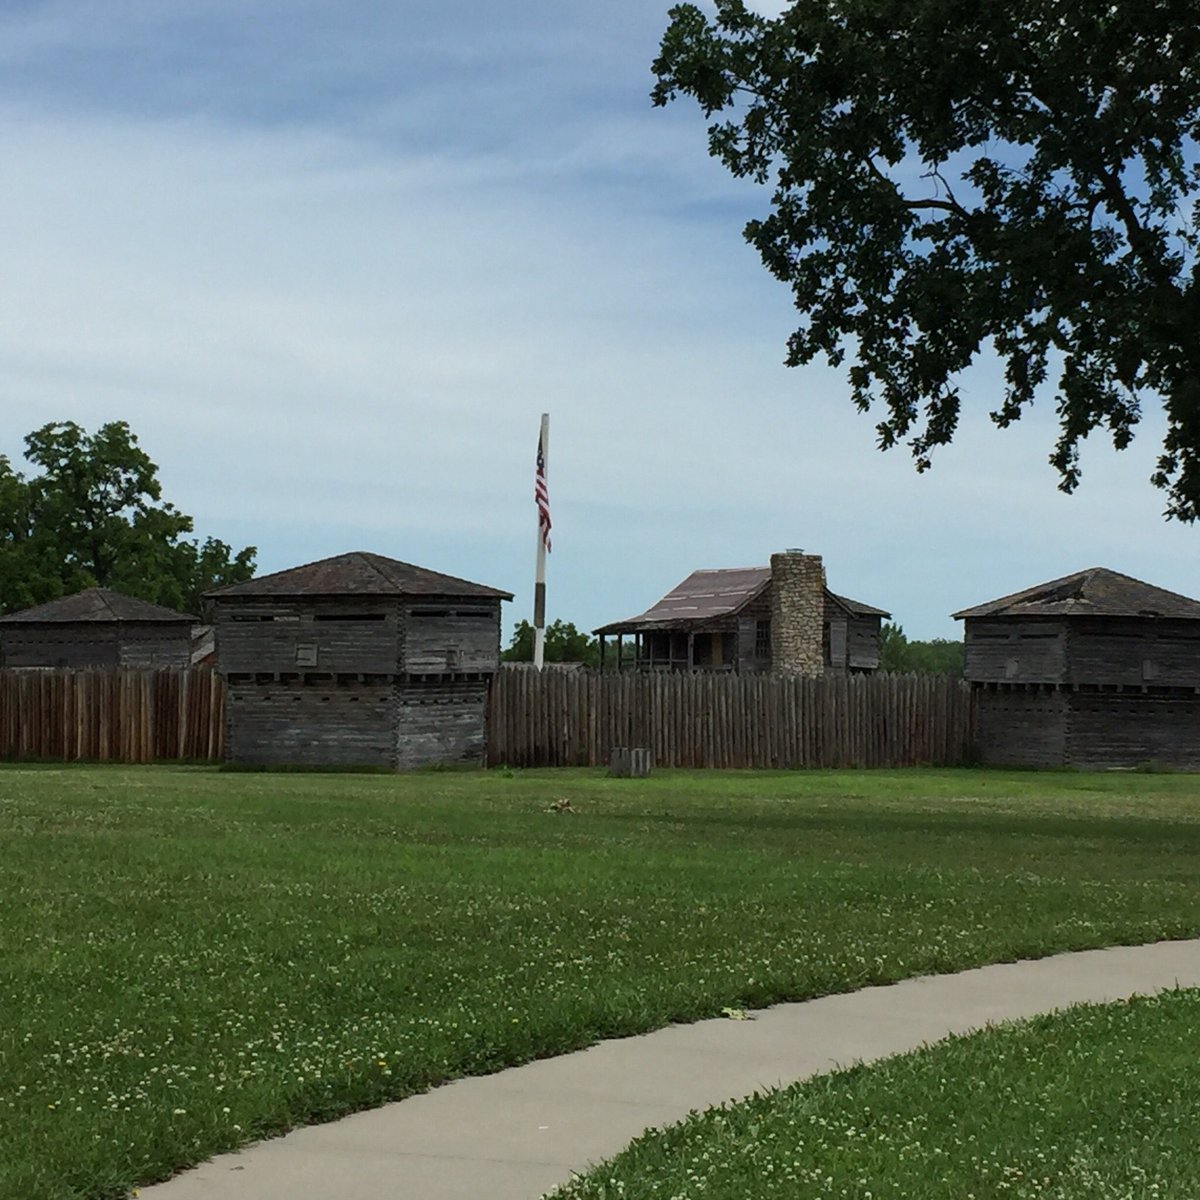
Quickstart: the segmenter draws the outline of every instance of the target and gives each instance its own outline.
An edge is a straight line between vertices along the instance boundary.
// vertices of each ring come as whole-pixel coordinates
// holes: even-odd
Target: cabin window
[[[363,613],[358,613],[318,614],[314,616],[314,622],[384,622],[387,616],[382,613]]]
[[[457,610],[456,615],[461,618],[489,621],[493,619],[493,614],[490,610],[476,609],[463,609]]]
[[[1050,640],[1057,639],[1059,635],[1053,632],[1047,633],[1023,633],[1019,635],[1020,640]]]
[[[756,622],[755,635],[755,657],[762,659],[770,658],[771,647],[770,630],[770,620],[760,620]]]
[[[415,608],[411,610],[411,616],[415,618],[444,618],[450,615],[450,609],[426,608]]]

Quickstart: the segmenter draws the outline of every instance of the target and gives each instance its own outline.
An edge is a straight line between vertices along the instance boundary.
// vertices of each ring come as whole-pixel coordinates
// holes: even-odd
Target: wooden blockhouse
[[[890,613],[834,593],[827,588],[820,556],[790,551],[772,556],[770,567],[696,570],[643,614],[595,629],[602,642],[614,635],[618,641],[617,663],[622,663],[622,639],[632,637],[636,648],[635,665],[640,670],[704,670],[734,672],[795,672],[813,675],[873,672],[878,669],[881,623]]]
[[[1176,767],[1200,767],[1200,603],[1106,568],[1092,568],[953,614],[965,622],[965,675],[977,691],[980,755],[986,765],[1088,768],[1129,767],[1155,762]]]
[[[488,687],[499,661],[501,601],[513,599],[508,593],[367,552],[352,552],[209,592],[216,636],[216,669],[227,679],[227,760],[249,765],[373,766],[404,769],[436,764],[481,764],[485,747],[485,710]]]
[[[188,667],[191,654],[191,632],[197,618],[108,589],[92,588],[27,609],[0,618],[0,661],[5,668],[133,668]]]

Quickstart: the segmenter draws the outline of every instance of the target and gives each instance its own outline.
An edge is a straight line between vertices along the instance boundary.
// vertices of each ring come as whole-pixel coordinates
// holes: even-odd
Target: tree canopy
[[[203,542],[185,536],[193,532],[193,519],[162,500],[157,469],[125,422],[115,421],[90,434],[73,422],[50,423],[25,437],[26,461],[39,471],[27,477],[15,469],[8,458],[0,455],[0,612],[11,612],[92,586],[108,587],[153,602],[199,614],[204,590],[250,578],[254,571],[256,549],[249,546],[234,554],[228,544],[208,536]]]
[[[551,663],[566,662],[578,662],[593,668],[599,665],[598,640],[585,632],[578,630],[574,624],[560,619],[548,624],[545,629],[544,660]],[[533,662],[534,628],[530,622],[522,620],[516,623],[509,647],[502,651],[501,660],[509,662]]]
[[[962,372],[991,348],[1004,363],[1005,383],[991,417],[1001,427],[1018,420],[1053,375],[1060,434],[1050,457],[1065,492],[1078,485],[1080,444],[1094,429],[1106,430],[1119,450],[1129,443],[1148,396],[1163,403],[1168,428],[1152,482],[1166,491],[1167,515],[1193,521],[1200,513],[1200,306],[1197,253],[1200,219],[1200,27],[1195,0],[1094,4],[1063,0],[794,0],[777,19],[754,14],[742,0],[717,0],[711,19],[693,3],[674,6],[655,66],[655,104],[689,95],[710,119],[709,149],[733,174],[773,186],[770,213],[744,229],[768,270],[791,288],[802,321],[789,340],[786,363],[797,366],[822,356],[837,366],[850,354],[849,383],[857,407],[876,411],[881,448],[907,440],[920,470],[956,434]]]
[[[938,638],[927,640],[909,640],[900,625],[886,622],[881,626],[880,647],[880,669],[895,673],[948,674],[962,677],[964,670],[964,645],[962,641]]]

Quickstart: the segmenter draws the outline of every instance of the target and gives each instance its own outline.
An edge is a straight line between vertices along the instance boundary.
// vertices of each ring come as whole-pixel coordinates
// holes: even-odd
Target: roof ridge
[[[358,557],[391,587],[397,587],[397,581],[378,566],[374,559],[383,557],[368,551],[356,551],[348,553],[345,557]],[[400,561],[398,560],[386,560],[390,561]]]
[[[109,597],[114,594],[110,589],[97,586],[95,589],[84,589],[95,591],[105,610],[112,619],[118,619],[118,614]],[[135,597],[130,597],[133,599],[139,599]]]
[[[146,621],[196,621],[195,616],[164,605],[106,587],[93,586],[0,616],[0,621],[7,623],[66,623],[83,622],[116,623]]]
[[[348,551],[264,574],[245,581],[206,591],[206,598],[234,598],[239,596],[342,595],[368,594],[379,595],[428,595],[433,594],[482,596],[500,599],[511,599],[511,593],[371,551],[359,549]]]
[[[716,568],[699,568],[694,570],[690,575],[713,573],[743,573],[753,571],[770,571],[770,565],[757,565],[751,566]]]
[[[1047,616],[1059,608],[1059,615],[1109,615],[1158,615],[1152,607],[1157,601],[1166,613],[1171,606],[1177,610],[1167,614],[1179,619],[1200,620],[1200,602],[1186,595],[1108,567],[1097,566],[1082,569],[952,613],[954,619],[1038,615],[1038,605]]]

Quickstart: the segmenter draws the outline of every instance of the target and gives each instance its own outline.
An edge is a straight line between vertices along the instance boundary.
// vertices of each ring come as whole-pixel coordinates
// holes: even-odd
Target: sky
[[[530,614],[536,542],[533,467],[540,413],[551,413],[549,475],[555,544],[548,565],[548,615],[589,628],[641,612],[695,568],[761,565],[785,547],[822,554],[832,590],[889,610],[910,637],[959,637],[951,612],[1089,566],[1110,567],[1200,597],[1195,529],[1163,520],[1164,498],[1148,484],[1163,426],[1152,404],[1133,447],[1119,455],[1100,437],[1085,447],[1081,489],[1065,497],[1047,460],[1056,431],[1051,397],[1010,430],[995,430],[985,415],[999,401],[999,368],[985,359],[965,380],[961,434],[918,476],[905,450],[878,452],[873,420],[852,408],[844,370],[781,365],[794,315],[788,290],[769,277],[740,231],[770,198],[708,159],[703,115],[687,100],[654,110],[650,66],[667,23],[667,1],[411,0],[401,5],[335,0],[6,0],[0,25],[0,452],[19,462],[25,433],[50,421],[128,421],[159,469],[165,497],[194,518],[197,534],[257,547],[260,573],[362,548],[515,592],[504,626]]]

